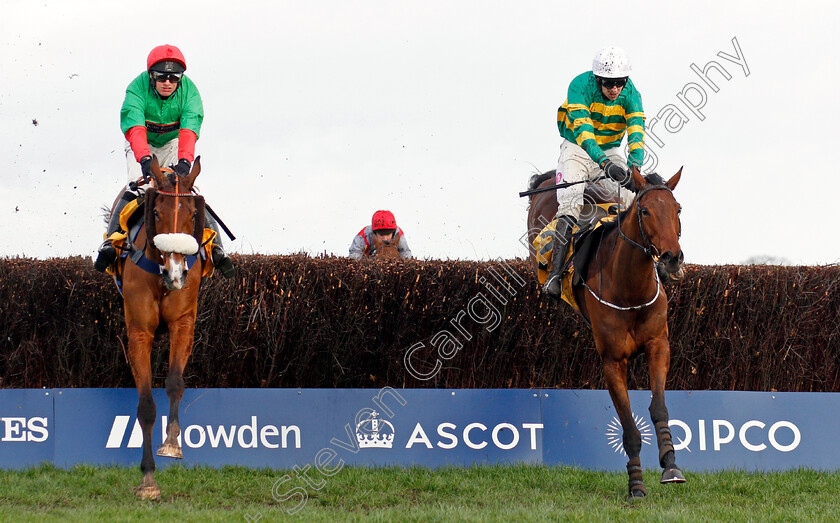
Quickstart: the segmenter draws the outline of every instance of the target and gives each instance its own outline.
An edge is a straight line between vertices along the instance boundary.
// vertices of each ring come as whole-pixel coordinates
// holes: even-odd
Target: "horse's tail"
[[[103,220],[106,225],[107,226],[110,220],[111,214],[112,214],[112,210],[105,205],[103,204],[100,210],[102,213]]]
[[[556,175],[556,170],[552,170],[542,173],[536,173],[531,176],[529,180],[528,187],[528,191],[533,190],[537,188],[545,181],[549,179],[554,179]],[[533,195],[528,195],[528,207],[530,207]]]

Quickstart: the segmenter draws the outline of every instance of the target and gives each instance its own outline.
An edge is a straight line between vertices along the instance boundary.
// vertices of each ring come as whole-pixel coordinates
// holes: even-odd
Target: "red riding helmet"
[[[390,211],[384,210],[378,210],[373,215],[371,223],[372,229],[374,231],[382,229],[396,229],[397,227],[394,215]]]
[[[168,72],[183,73],[186,69],[186,62],[182,52],[176,47],[168,44],[155,47],[148,56],[147,61],[147,70],[151,71],[154,65],[165,62],[157,67],[164,66],[160,72]]]

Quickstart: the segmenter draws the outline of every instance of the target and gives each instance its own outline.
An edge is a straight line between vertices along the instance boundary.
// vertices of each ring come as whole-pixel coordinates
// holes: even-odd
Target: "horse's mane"
[[[654,172],[643,175],[648,183],[656,186],[665,184],[665,180],[658,174]]]
[[[556,170],[552,170],[542,173],[536,173],[531,176],[529,180],[528,186],[528,190],[532,190],[538,188],[540,184],[547,180],[556,176]]]
[[[653,186],[665,186],[665,181],[658,173],[653,172],[642,175],[646,181]],[[632,209],[627,208],[620,213],[619,219],[622,220],[626,217],[624,216]]]
[[[536,173],[531,176],[528,183],[528,190],[533,190],[537,188],[545,181],[549,179],[554,179],[556,175],[556,170],[552,170],[542,173]],[[532,194],[528,199],[527,209],[531,210],[530,209],[531,204],[533,196]]]

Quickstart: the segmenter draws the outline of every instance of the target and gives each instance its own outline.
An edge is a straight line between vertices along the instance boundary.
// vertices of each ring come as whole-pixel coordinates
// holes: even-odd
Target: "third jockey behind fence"
[[[354,238],[349,249],[349,256],[354,259],[358,260],[364,257],[370,256],[370,251],[372,243],[372,235],[377,235],[381,241],[392,241],[397,232],[400,238],[397,248],[401,258],[412,258],[412,253],[405,240],[403,230],[397,226],[394,215],[390,211],[384,210],[380,210],[375,212],[371,220],[371,224],[362,229]]]
[[[620,203],[626,207],[631,203],[635,195],[629,169],[634,166],[641,168],[644,154],[644,115],[641,96],[630,78],[631,64],[624,50],[617,47],[607,47],[596,53],[591,71],[583,73],[574,78],[569,86],[566,100],[558,110],[558,128],[564,139],[560,149],[557,172],[563,183],[593,180],[604,174],[609,178],[592,184],[593,188],[607,195],[614,195],[620,184],[623,188],[620,192]],[[557,190],[558,217],[551,267],[543,290],[556,300],[561,298],[560,272],[568,250],[572,227],[577,224],[584,202],[585,182]],[[628,158],[623,157],[620,146],[626,132],[628,139]]]
[[[142,176],[151,177],[152,154],[156,156],[161,167],[171,167],[180,177],[189,174],[195,155],[195,145],[199,136],[204,114],[202,100],[195,84],[185,75],[186,61],[181,51],[173,45],[160,45],[151,51],[147,59],[147,70],[134,79],[128,86],[121,111],[121,129],[126,139],[125,149],[128,166],[128,183],[136,181]],[[212,246],[212,260],[216,268],[226,277],[230,277],[236,272],[230,259],[224,252],[216,220],[207,212],[205,223],[217,233]],[[120,229],[119,215],[128,202],[136,198],[137,194],[127,186],[122,197],[118,201],[109,221],[106,237]],[[94,265],[97,270],[103,271],[117,259],[117,251],[107,238],[100,248]]]

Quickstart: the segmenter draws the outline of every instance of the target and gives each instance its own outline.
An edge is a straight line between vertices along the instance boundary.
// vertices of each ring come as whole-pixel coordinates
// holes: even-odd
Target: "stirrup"
[[[112,244],[110,240],[105,240],[98,250],[97,258],[93,264],[96,271],[103,272],[116,261],[117,257],[116,249]]]

